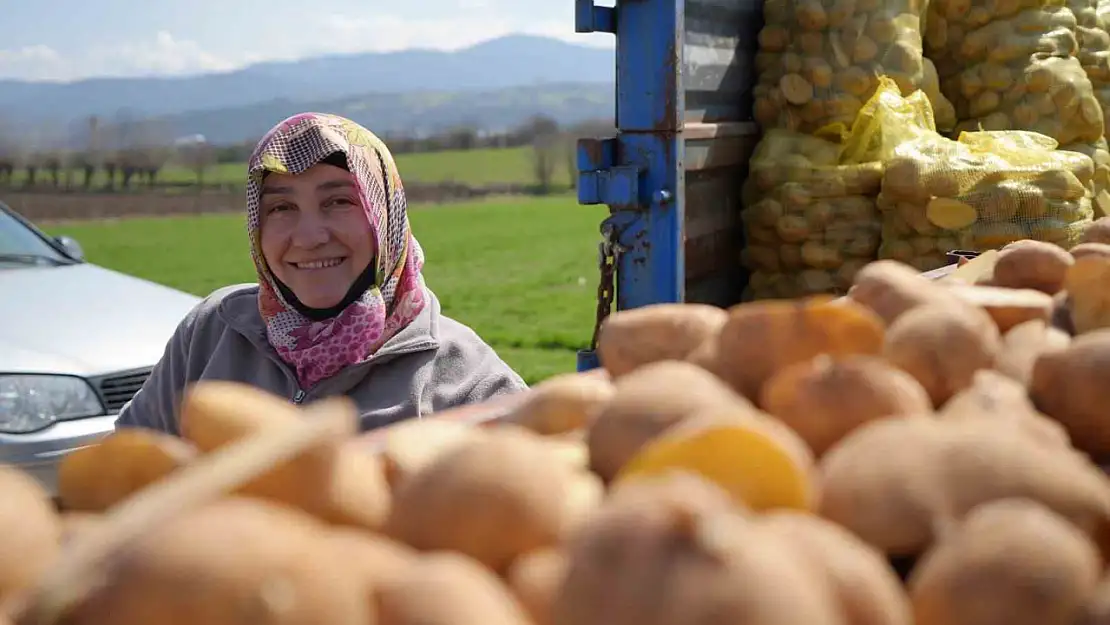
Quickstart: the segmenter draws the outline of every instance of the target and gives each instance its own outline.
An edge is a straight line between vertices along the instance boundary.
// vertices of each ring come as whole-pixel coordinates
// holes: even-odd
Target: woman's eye
[[[353,199],[346,197],[336,197],[338,198],[333,198],[324,203],[326,207],[344,207],[357,205],[356,204]]]
[[[288,204],[275,204],[277,205],[270,206],[267,210],[267,214],[285,211],[294,209],[295,208]]]

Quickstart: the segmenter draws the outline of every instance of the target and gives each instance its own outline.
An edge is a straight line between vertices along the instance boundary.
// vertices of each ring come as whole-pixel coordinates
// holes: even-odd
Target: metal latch
[[[639,205],[641,168],[635,166],[625,165],[615,165],[617,141],[613,138],[606,139],[580,139],[577,144],[578,192],[579,203],[584,205],[605,204],[616,209],[634,209]]]

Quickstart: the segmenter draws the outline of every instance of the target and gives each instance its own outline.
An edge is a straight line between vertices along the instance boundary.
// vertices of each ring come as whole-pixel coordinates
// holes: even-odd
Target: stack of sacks
[[[744,190],[744,208],[741,214],[747,238],[741,261],[751,271],[746,299],[786,298],[819,293],[845,293],[850,286],[857,270],[876,257],[880,241],[880,224],[876,202],[882,179],[882,165],[878,162],[840,166],[840,147],[836,142],[782,130],[773,130],[766,133],[754,152],[750,164],[750,174]]]
[[[1103,168],[1095,180],[1110,184],[1110,153],[1106,152],[1104,111],[1098,96],[1106,96],[1109,40],[1100,24],[1094,0],[1073,0],[1074,9],[1044,0],[938,0],[930,4],[924,41],[926,53],[937,66],[942,91],[955,107],[959,131],[1025,130],[1041,133],[1056,140],[1063,149],[1085,153]]]

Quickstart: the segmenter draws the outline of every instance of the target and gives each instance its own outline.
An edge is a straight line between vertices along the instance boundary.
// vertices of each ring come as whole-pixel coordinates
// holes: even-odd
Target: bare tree
[[[176,153],[176,160],[183,166],[193,171],[199,191],[203,190],[205,173],[216,161],[216,150],[206,139],[202,134],[179,138],[175,143]]]
[[[558,160],[558,145],[557,134],[543,134],[534,136],[532,149],[533,165],[533,171],[538,189],[541,194],[551,193],[553,179]]]
[[[147,119],[136,124],[127,154],[125,176],[130,169],[132,175],[140,175],[149,187],[153,188],[156,183],[158,174],[170,159],[172,152],[168,127],[164,121],[155,119]]]
[[[38,132],[39,141],[36,158],[37,165],[45,173],[49,175],[51,184],[56,190],[68,185],[68,177],[66,173],[69,169],[70,150],[68,144],[68,137],[65,129],[53,124],[41,126]]]
[[[0,119],[0,185],[9,186],[13,183],[13,176],[17,166],[17,154],[19,145],[13,129],[6,124],[5,120]]]
[[[16,144],[14,168],[25,170],[24,187],[35,187],[39,181],[38,175],[43,166],[43,136],[40,128],[29,128],[24,130]]]
[[[72,131],[73,135],[72,145],[76,148],[71,167],[80,171],[82,176],[81,186],[86,190],[90,190],[97,170],[103,165],[104,130],[100,118],[94,115],[74,122]]]

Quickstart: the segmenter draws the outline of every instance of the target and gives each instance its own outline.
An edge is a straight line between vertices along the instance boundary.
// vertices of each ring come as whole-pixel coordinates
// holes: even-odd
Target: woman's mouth
[[[323,259],[308,261],[296,262],[289,263],[299,270],[317,270],[335,267],[343,263],[347,259],[344,257],[339,257],[335,258]]]

